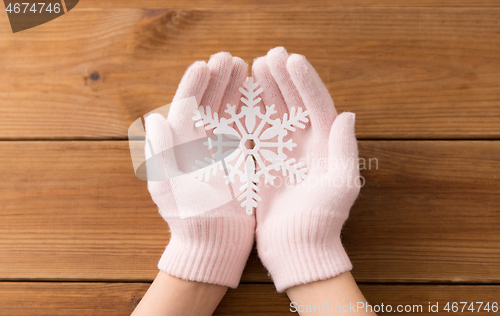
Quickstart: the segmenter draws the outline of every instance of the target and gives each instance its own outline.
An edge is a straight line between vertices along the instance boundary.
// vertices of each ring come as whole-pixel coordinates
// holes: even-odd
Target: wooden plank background
[[[142,114],[169,103],[184,71],[194,60],[207,59],[212,53],[225,50],[250,62],[274,46],[283,45],[291,52],[306,54],[330,89],[339,110],[357,112],[358,123],[357,132],[361,139],[494,139],[500,136],[498,83],[500,79],[500,35],[498,21],[500,8],[340,8],[328,11],[285,11],[207,10],[81,9],[77,8],[69,14],[26,32],[11,34],[5,15],[0,17],[0,58],[3,63],[0,91],[2,110],[0,117],[0,134],[3,139],[125,139],[130,124]]]
[[[208,1],[198,0],[189,1],[175,0],[170,1],[166,4],[163,0],[147,0],[139,2],[132,0],[110,0],[106,1],[94,0],[82,1],[80,8],[103,8],[107,9],[114,8],[163,8],[168,7],[172,8],[195,9],[243,9],[250,10],[265,9],[288,10],[303,10],[321,8],[356,7],[500,7],[500,4],[495,0],[464,0],[460,1],[452,0],[384,0],[378,1],[356,0],[296,0],[285,2],[277,0],[241,0],[228,2],[223,0],[212,0]]]
[[[149,195],[145,182],[135,178],[129,156],[128,141],[5,141],[0,143],[0,171],[6,181],[1,184],[3,210],[0,216],[0,257],[2,261],[0,279],[152,280],[157,272],[156,263],[169,238],[167,225],[163,221]],[[366,183],[352,210],[343,232],[344,243],[355,267],[353,273],[360,282],[424,282],[430,280],[446,282],[500,282],[500,233],[500,217],[494,215],[500,202],[498,191],[500,184],[500,141],[359,141],[360,157],[367,161],[366,170],[361,170]],[[244,281],[267,282],[268,277],[254,253],[243,277]],[[37,268],[33,269],[33,257],[37,257]]]
[[[38,282],[2,282],[0,286],[0,302],[2,306],[0,310],[0,316],[29,316],[33,315],[42,316],[76,315],[95,316],[110,316],[129,315],[149,287],[149,283],[136,283]],[[393,310],[401,306],[415,312],[410,314],[427,315],[446,314],[444,308],[447,302],[488,302],[498,301],[498,291],[497,286],[480,285],[476,286],[456,285],[383,285],[361,284],[360,287],[373,308],[390,305]],[[273,285],[269,284],[242,284],[235,290],[230,289],[213,315],[298,315],[290,312],[290,301],[286,295],[277,293]],[[429,312],[429,303],[433,305],[438,304],[439,313]],[[464,313],[456,313],[462,315],[477,315],[482,313],[474,312],[464,309]],[[390,315],[395,313],[385,312],[378,315]],[[21,311],[19,305],[24,307]],[[459,304],[460,310],[463,305]]]
[[[495,0],[387,0],[377,1],[357,0],[231,1],[107,1],[85,0],[68,14],[36,28],[12,34],[6,14],[0,16],[0,315],[129,315],[157,273],[156,263],[169,239],[168,228],[159,215],[144,182],[134,176],[126,139],[128,126],[143,114],[170,102],[178,83],[188,65],[224,49],[250,62],[270,49],[283,44],[290,52],[305,54],[318,71],[333,96],[338,111],[354,111],[357,115],[356,127],[361,157],[374,164],[361,172],[366,181],[343,232],[343,241],[354,266],[353,274],[371,304],[423,304],[425,315],[428,302],[469,301],[500,301],[500,52],[500,2]],[[239,288],[228,292],[215,314],[219,315],[290,315],[288,297],[277,294],[255,252],[251,254]]]

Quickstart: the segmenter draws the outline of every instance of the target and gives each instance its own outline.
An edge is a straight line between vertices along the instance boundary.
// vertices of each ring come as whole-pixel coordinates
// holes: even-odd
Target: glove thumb
[[[167,171],[177,164],[175,164],[175,155],[167,155],[167,150],[173,147],[173,142],[171,130],[166,120],[161,114],[153,113],[146,117],[145,122],[146,137],[145,146],[145,155],[148,181],[165,181],[168,177]]]
[[[358,150],[357,141],[355,135],[355,114],[350,112],[344,112],[337,116],[332,125],[329,137],[329,171],[336,170],[344,170],[350,167],[358,167]]]

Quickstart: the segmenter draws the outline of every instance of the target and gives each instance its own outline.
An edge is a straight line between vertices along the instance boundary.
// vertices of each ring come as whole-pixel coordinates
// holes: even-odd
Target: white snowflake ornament
[[[195,111],[193,119],[196,127],[204,126],[206,130],[212,130],[213,134],[205,144],[212,153],[212,157],[206,157],[204,161],[197,161],[198,168],[193,174],[201,181],[209,181],[211,175],[223,170],[226,172],[226,183],[235,183],[237,176],[242,185],[239,189],[241,193],[238,197],[238,201],[242,201],[241,206],[245,208],[247,214],[251,215],[253,209],[261,199],[258,194],[259,189],[257,185],[262,175],[266,184],[273,184],[276,177],[272,175],[272,171],[282,171],[283,176],[288,176],[291,183],[300,182],[306,178],[307,169],[304,162],[298,162],[292,158],[288,158],[284,150],[285,148],[291,152],[296,145],[291,138],[284,143],[284,138],[289,131],[294,132],[298,128],[304,129],[308,119],[308,112],[300,108],[291,108],[289,116],[286,112],[282,120],[270,118],[276,113],[275,105],[265,106],[265,113],[261,113],[261,109],[258,105],[261,100],[259,94],[263,91],[252,77],[248,77],[239,90],[243,95],[241,101],[247,106],[242,106],[240,112],[236,113],[236,105],[227,104],[225,113],[229,114],[230,118],[219,118],[217,112],[213,113],[210,106],[205,107],[201,106]],[[222,161],[224,164],[215,164],[214,161]],[[253,147],[247,147],[248,143],[253,143]]]

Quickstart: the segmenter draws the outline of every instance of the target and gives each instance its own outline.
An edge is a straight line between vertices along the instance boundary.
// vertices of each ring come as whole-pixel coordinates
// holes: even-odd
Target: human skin
[[[297,308],[298,315],[317,315],[340,314],[335,311],[335,306],[346,306],[341,313],[343,315],[356,315],[361,316],[376,315],[374,312],[366,311],[366,307],[355,311],[353,311],[346,307],[356,305],[361,302],[366,306],[367,302],[356,283],[350,272],[346,272],[330,279],[303,284],[292,287],[286,290],[287,294],[296,307],[302,306],[303,313]],[[312,306],[316,305],[323,307],[325,302],[330,306],[326,311],[314,310],[311,312],[306,312],[306,306]]]
[[[212,315],[218,305],[227,291],[227,287],[211,284],[189,281],[176,278],[160,271],[156,278],[134,311],[131,316],[163,316],[167,315],[196,316]],[[286,293],[297,308],[299,315],[329,315],[325,311],[307,312],[305,306],[322,306],[326,302],[331,306],[345,306],[356,305],[360,302],[368,304],[356,283],[350,272],[347,272],[327,280],[298,285],[287,289]],[[353,312],[345,308],[341,315],[357,315],[362,316],[377,315],[373,312],[368,311],[364,308]],[[336,314],[335,309],[331,307],[330,314]],[[298,306],[303,306],[303,312],[299,310]]]
[[[134,311],[131,316],[165,316],[169,315],[188,316],[199,316],[212,315],[221,300],[227,291],[228,287],[212,284],[188,281],[171,276],[168,274],[160,271],[152,284]]]

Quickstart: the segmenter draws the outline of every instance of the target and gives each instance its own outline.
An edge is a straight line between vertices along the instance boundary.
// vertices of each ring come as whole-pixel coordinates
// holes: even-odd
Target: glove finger
[[[204,61],[196,61],[187,69],[179,85],[175,95],[173,99],[175,101],[194,96],[196,97],[197,102],[200,102],[207,86],[209,81],[210,75],[209,69],[207,63]]]
[[[145,119],[146,139],[145,149],[147,178],[148,182],[148,190],[159,209],[160,213],[163,217],[167,221],[177,213],[177,207],[170,183],[168,174],[169,168],[165,153],[173,146],[172,136],[168,124],[163,116],[156,113],[148,115]],[[171,157],[173,166],[175,164],[175,157]]]
[[[244,81],[248,75],[248,65],[245,61],[238,57],[232,57],[233,66],[226,89],[223,96],[218,112],[220,117],[224,116],[224,112],[226,109],[227,104],[234,105],[238,106],[240,103],[241,93],[239,89]]]
[[[236,113],[240,113],[242,106],[246,105],[241,101],[242,95],[239,88],[243,87],[243,83],[246,79],[248,75],[248,64],[238,57],[233,57],[233,61],[234,65],[230,80],[223,99],[219,113],[220,117],[228,115],[224,113],[227,104],[236,105]],[[239,188],[242,185],[239,178],[235,177],[234,181],[229,184],[233,196],[237,196],[240,195]],[[225,147],[225,151],[224,156],[229,157],[229,155],[236,155],[241,150],[237,145]],[[242,125],[235,122],[231,127],[240,132],[240,136],[244,135],[240,129]],[[224,135],[224,140],[232,142],[236,140],[234,136]],[[229,162],[229,168],[234,167],[237,163],[239,157]],[[244,164],[241,164],[239,168],[244,173]],[[250,141],[243,145],[250,146]]]
[[[174,156],[166,154],[169,149],[173,147],[173,143],[172,136],[169,125],[163,116],[154,112],[153,114],[147,116],[145,120],[146,137],[145,152],[148,181],[165,181],[168,177],[168,170],[176,165]]]
[[[201,101],[200,106],[210,106],[213,112],[218,112],[221,105],[221,102],[229,80],[233,67],[233,60],[231,55],[226,52],[221,52],[216,54],[212,55],[208,63],[208,67],[210,71],[210,79],[207,87]]]
[[[265,106],[270,106],[274,104],[277,112],[277,116],[281,118],[283,117],[283,114],[288,113],[287,107],[283,96],[281,92],[277,83],[272,75],[268,65],[266,62],[266,57],[260,57],[255,59],[252,67],[252,75],[256,81],[263,90],[261,94],[262,101]]]
[[[148,181],[163,181],[192,172],[196,164],[196,160],[202,160],[209,156],[209,152],[204,144],[207,140],[206,137],[199,137],[196,135],[178,134],[177,131],[172,130],[167,122],[162,115],[154,113],[146,117],[146,142],[145,146],[146,156],[146,162]],[[187,138],[189,135],[196,138]]]
[[[328,90],[315,70],[303,55],[293,54],[288,59],[287,64],[287,68],[294,83],[309,113],[311,124],[313,129],[326,137],[333,122],[337,114],[333,101]]]
[[[329,138],[329,171],[350,170],[354,168],[358,171],[358,150],[357,141],[355,135],[355,114],[350,112],[345,112],[336,117],[336,118],[332,125]]]
[[[182,128],[193,124],[192,118],[193,114],[192,112],[197,109],[197,106],[201,100],[210,78],[210,74],[208,66],[205,61],[197,61],[190,66],[184,75],[180,83],[170,108],[167,119],[170,126],[174,129]]]
[[[304,104],[298,91],[287,69],[287,62],[289,55],[285,48],[281,47],[277,47],[270,50],[266,56],[266,61],[268,65],[272,75],[276,82],[282,94],[289,112],[292,107],[301,107],[305,109]]]

